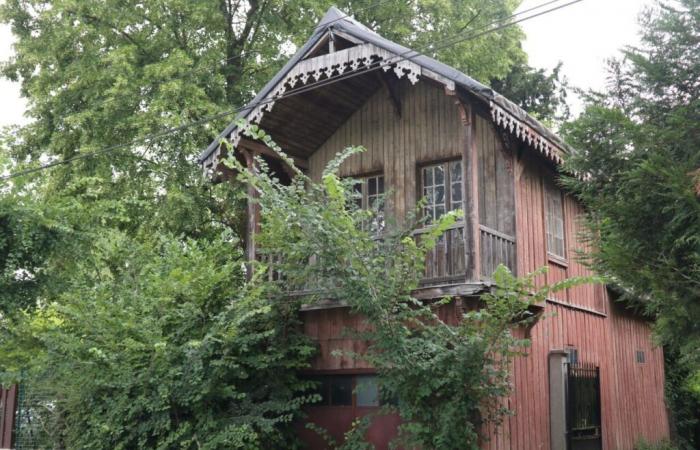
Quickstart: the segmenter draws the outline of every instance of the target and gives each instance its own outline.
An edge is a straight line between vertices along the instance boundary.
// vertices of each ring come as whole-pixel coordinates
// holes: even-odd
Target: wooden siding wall
[[[546,265],[549,269],[547,274],[539,280],[540,284],[558,282],[570,277],[591,275],[592,273],[581,263],[579,254],[587,250],[586,244],[582,241],[583,225],[581,221],[583,214],[582,207],[570,195],[565,195],[563,203],[564,215],[566,254],[567,258],[565,264],[550,260],[547,255],[545,227],[544,192],[543,178],[555,176],[552,172],[544,168],[543,163],[539,162],[525,151],[523,155],[516,163],[515,173],[516,197],[516,240],[518,260],[518,273],[523,274],[532,272]],[[603,286],[587,284],[551,295],[553,300],[558,301],[602,314],[606,313],[606,300]]]
[[[550,448],[548,358],[549,352],[571,346],[578,348],[579,361],[597,364],[600,368],[604,449],[610,450],[631,450],[639,438],[655,441],[670,435],[663,395],[663,353],[652,345],[650,327],[646,322],[623,311],[611,301],[604,287],[587,285],[561,292],[546,302],[543,318],[529,331],[533,343],[528,355],[514,361],[512,397],[508,401],[515,412],[500,428],[491,430],[491,438],[482,445],[489,450],[545,450]],[[453,99],[431,84],[421,82],[412,87],[405,83],[401,85],[402,117],[397,117],[385,90],[381,90],[348,120],[310,159],[310,175],[318,180],[326,163],[347,145],[357,144],[366,146],[368,151],[347,161],[341,168],[341,175],[358,175],[383,171],[387,188],[393,190],[388,209],[400,218],[415,205],[417,190],[417,167],[422,163],[459,157],[464,140],[461,123]],[[517,250],[517,271],[522,275],[549,264],[550,270],[538,282],[550,283],[574,276],[586,275],[590,273],[576,257],[578,251],[586,249],[580,238],[582,209],[572,197],[564,196],[564,214],[567,261],[563,264],[549,261],[546,248],[543,177],[553,177],[549,167],[528,148],[511,156],[514,184],[515,231]],[[312,365],[314,370],[345,371],[371,371],[367,362],[332,355],[333,350],[342,349],[363,352],[367,343],[350,340],[342,330],[364,326],[362,319],[352,315],[344,308],[304,311],[302,316],[306,333],[318,342],[320,353]],[[494,129],[482,118],[477,118],[475,129],[481,159],[489,162],[489,167],[499,168],[496,154],[502,154],[504,167],[509,160],[499,147],[501,140],[485,138]],[[506,233],[510,222],[487,213],[481,223],[495,225]],[[498,200],[484,192],[479,201],[483,211],[488,211],[488,204]],[[646,363],[636,363],[635,350],[645,351]],[[446,310],[446,318],[456,312]]]
[[[426,81],[420,81],[415,86],[402,79],[399,88],[402,110],[401,118],[397,116],[386,89],[381,89],[357,111],[310,158],[310,176],[318,181],[327,163],[339,152],[351,145],[363,145],[368,151],[348,159],[341,167],[341,176],[353,176],[384,172],[386,189],[391,189],[393,194],[386,197],[388,210],[399,222],[415,207],[418,193],[417,178],[417,166],[424,163],[461,157],[464,140],[464,130],[455,104],[455,97],[446,96],[444,90]]]
[[[490,120],[477,114],[475,118],[475,133],[478,152],[478,163],[479,218],[481,224],[511,236],[515,236],[515,212],[513,162],[513,155],[511,151],[505,149],[501,138]]]
[[[622,310],[612,302],[604,287],[589,284],[563,291],[546,302],[543,318],[531,329],[531,346],[528,356],[515,359],[513,374],[513,394],[509,401],[515,413],[499,430],[491,431],[492,438],[483,446],[489,449],[548,449],[550,440],[549,413],[548,359],[549,352],[571,346],[577,348],[580,361],[594,363],[600,367],[603,432],[603,448],[614,450],[631,450],[640,437],[655,442],[670,435],[664,399],[663,351],[652,344],[650,324]],[[564,196],[565,235],[567,250],[567,264],[559,264],[549,261],[546,249],[543,178],[553,176],[544,163],[525,151],[515,166],[516,215],[518,267],[519,273],[527,273],[545,265],[549,265],[549,271],[539,283],[552,283],[568,277],[590,275],[590,271],[575,257],[579,250],[586,250],[581,234],[583,230],[581,206],[570,196]],[[636,350],[645,351],[646,362],[642,364],[636,362]]]
[[[515,414],[498,429],[491,433],[492,438],[483,446],[491,450],[517,449],[522,450],[548,449],[550,444],[549,415],[548,357],[549,351],[570,346],[577,348],[580,361],[594,363],[600,367],[603,432],[603,448],[613,450],[631,450],[641,437],[653,443],[669,436],[669,431],[663,389],[663,351],[652,343],[649,324],[616,308],[608,317],[592,314],[554,303],[547,303],[546,316],[531,331],[532,346],[528,356],[515,359],[513,374],[513,393],[509,403]],[[646,363],[636,363],[636,350],[645,351]]]
[[[365,361],[354,359],[346,355],[339,357],[333,356],[333,352],[337,350],[345,352],[350,351],[361,355],[367,348],[366,342],[352,339],[347,336],[346,330],[361,330],[365,323],[362,317],[350,314],[349,308],[331,308],[306,311],[301,314],[305,334],[314,340],[318,346],[318,352],[312,364],[312,370],[354,370],[363,369],[372,370],[371,366]]]
[[[15,410],[17,406],[17,385],[14,385],[6,389],[0,386],[0,449],[7,449],[11,448],[14,428],[14,422]]]

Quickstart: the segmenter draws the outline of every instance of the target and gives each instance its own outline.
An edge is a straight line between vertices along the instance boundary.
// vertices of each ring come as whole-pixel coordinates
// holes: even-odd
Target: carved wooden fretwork
[[[287,74],[272,90],[262,103],[254,107],[247,117],[249,123],[259,123],[265,113],[273,109],[275,101],[291,90],[301,88],[306,85],[336,76],[369,68],[377,64],[381,65],[381,69],[385,72],[392,72],[399,79],[405,77],[414,85],[422,73],[421,67],[411,61],[369,43],[357,46],[301,61],[292,68]],[[235,147],[241,136],[235,132],[230,138]]]
[[[406,55],[402,54],[398,55],[369,43],[365,43],[342,50],[299,61],[272,89],[269,94],[250,110],[246,117],[248,123],[259,124],[265,114],[273,109],[275,102],[291,90],[302,88],[307,85],[333,77],[379,66],[385,76],[393,73],[396,78],[407,78],[412,84],[416,84],[421,76],[442,84],[450,91],[456,90],[454,82],[426,68],[422,67],[411,60],[413,53]],[[202,162],[203,167],[211,169],[215,167],[223,147],[219,146],[216,150],[209,155],[206,160]],[[234,147],[238,146],[241,138],[241,130],[236,129],[227,137]]]
[[[564,150],[547,139],[528,125],[524,123],[505,110],[494,102],[490,102],[490,109],[492,118],[495,124],[522,141],[536,149],[547,158],[558,165],[563,163],[563,159],[562,155],[565,154]]]

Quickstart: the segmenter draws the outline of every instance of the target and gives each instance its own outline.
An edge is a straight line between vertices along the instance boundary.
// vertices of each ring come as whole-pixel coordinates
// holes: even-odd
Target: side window
[[[349,375],[338,375],[334,376],[323,376],[310,378],[318,384],[316,393],[321,396],[321,400],[315,405],[320,406],[352,406],[352,389],[353,377]]]
[[[385,184],[383,175],[370,176],[357,178],[357,182],[354,187],[355,195],[355,203],[357,208],[367,210],[376,210],[376,215],[369,225],[370,231],[380,232],[384,229],[385,223],[383,198],[385,193]]]
[[[639,364],[643,364],[646,362],[645,353],[643,350],[637,350],[636,353],[636,362]]]
[[[377,378],[375,375],[362,375],[356,377],[356,386],[355,390],[356,396],[356,404],[360,407],[371,407],[380,405]]]
[[[546,224],[545,222],[547,245],[547,252],[556,258],[562,259],[566,259],[565,248],[564,221],[562,194],[560,190],[550,182],[545,181],[545,204]]]
[[[330,375],[314,376],[309,379],[317,383],[316,393],[320,395],[321,400],[313,405],[315,406],[342,406],[365,407],[377,407],[383,404],[380,398],[377,376],[373,374],[364,374],[362,375]]]
[[[463,208],[462,201],[462,165],[460,160],[426,166],[421,169],[422,195],[426,200],[424,212],[426,218],[429,223],[436,221],[447,212],[450,211]]]

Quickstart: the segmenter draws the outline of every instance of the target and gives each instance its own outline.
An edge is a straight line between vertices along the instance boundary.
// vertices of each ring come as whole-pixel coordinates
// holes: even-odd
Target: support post
[[[252,277],[252,273],[253,267],[252,263],[256,258],[255,234],[258,232],[259,222],[259,207],[255,199],[257,196],[257,191],[250,183],[247,188],[248,200],[247,198],[246,217],[245,254],[248,268],[247,273],[248,278]],[[243,149],[243,153],[247,169],[252,172],[256,171],[255,164],[255,151]]]
[[[18,385],[14,385],[6,389],[0,387],[0,450],[13,448],[13,434],[15,426],[15,415],[17,407],[18,393]]]
[[[567,450],[566,427],[566,364],[567,352],[564,350],[552,350],[549,354],[549,385],[550,421],[550,446],[551,450]]]
[[[474,134],[475,124],[473,111],[470,104],[460,99],[456,101],[464,129],[464,142],[462,150],[462,162],[463,194],[465,229],[465,260],[466,276],[468,281],[478,281],[480,277],[480,240],[478,202],[478,168],[477,149]]]

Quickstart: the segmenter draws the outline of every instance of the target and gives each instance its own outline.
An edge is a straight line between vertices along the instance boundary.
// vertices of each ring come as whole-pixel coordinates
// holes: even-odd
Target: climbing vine
[[[240,181],[253,184],[257,192],[255,199],[261,210],[261,231],[256,238],[262,254],[275,265],[258,264],[255,270],[279,272],[279,287],[303,293],[305,303],[330,300],[346,305],[367,322],[362,330],[345,330],[352,337],[370,342],[367,350],[360,354],[349,352],[347,356],[364,359],[377,369],[384,406],[380,413],[397,413],[404,419],[395,442],[407,448],[477,448],[485,426],[499,424],[509,412],[505,400],[510,393],[511,361],[524,353],[529,344],[523,333],[537,319],[532,307],[544,301],[549,293],[591,279],[574,279],[542,288],[535,287],[535,279],[543,270],[518,279],[501,265],[493,275],[493,288],[476,299],[464,301],[452,298],[431,302],[417,300],[411,294],[419,285],[426,254],[450,225],[462,217],[459,211],[446,214],[418,239],[412,231],[424,224],[417,213],[410,214],[405,223],[392,223],[379,235],[363,226],[379,213],[379,208],[364,210],[355,205],[354,180],[338,177],[338,169],[344,160],[365,150],[360,147],[348,147],[329,163],[320,180],[314,181],[301,172],[263,130],[240,123],[250,138],[260,140],[275,150],[296,174],[290,185],[282,185],[269,170],[262,159],[258,160],[259,172],[251,173],[233,156],[228,163],[239,172]],[[365,448],[363,428],[370,422],[357,421],[357,429],[348,433],[344,448]]]

